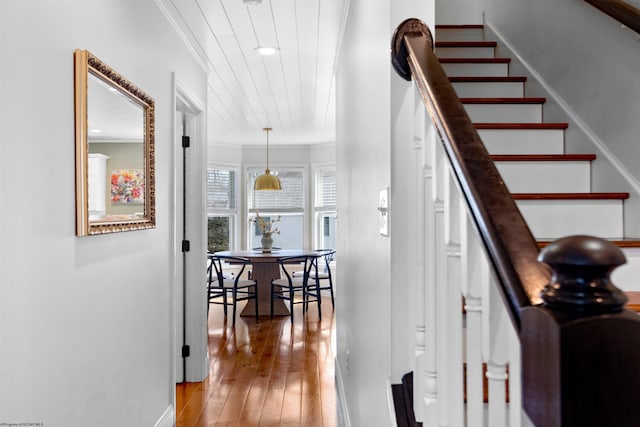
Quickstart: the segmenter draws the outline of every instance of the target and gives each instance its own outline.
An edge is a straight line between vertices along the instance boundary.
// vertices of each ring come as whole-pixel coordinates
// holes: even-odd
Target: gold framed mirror
[[[154,100],[148,95],[88,51],[79,49],[74,52],[75,80],[75,148],[76,170],[76,234],[80,236],[146,229],[155,227],[154,123]]]

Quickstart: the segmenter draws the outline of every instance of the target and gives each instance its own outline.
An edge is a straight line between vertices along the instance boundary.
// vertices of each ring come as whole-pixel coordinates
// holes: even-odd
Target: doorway
[[[172,177],[172,232],[173,300],[173,321],[174,329],[172,351],[174,356],[172,370],[175,382],[200,382],[208,375],[208,361],[205,288],[206,266],[206,213],[203,209],[206,177],[206,152],[204,106],[174,74],[173,81],[175,98],[174,119]]]

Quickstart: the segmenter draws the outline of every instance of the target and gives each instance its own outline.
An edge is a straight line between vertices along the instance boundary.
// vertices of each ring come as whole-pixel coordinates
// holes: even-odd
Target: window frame
[[[302,248],[306,248],[311,239],[309,235],[309,229],[311,221],[309,207],[309,164],[297,163],[284,164],[280,163],[270,165],[270,169],[272,173],[278,173],[282,171],[298,171],[302,172],[302,208],[290,208],[259,210],[265,216],[276,216],[301,215],[303,224],[302,231]],[[253,193],[253,182],[249,182],[249,172],[257,170],[264,174],[264,164],[256,163],[248,163],[244,165],[243,175],[244,187],[247,191],[242,198],[243,206],[243,216],[245,221],[246,227],[244,227],[244,241],[247,248],[251,249],[252,245],[252,232],[254,224],[250,220],[255,217],[256,208],[250,208],[250,199]]]
[[[218,217],[229,217],[229,250],[237,250],[239,247],[239,215],[242,202],[241,191],[241,178],[240,173],[241,169],[240,165],[210,162],[207,165],[207,171],[206,196],[205,200],[207,201],[206,209],[207,223],[209,218]],[[208,203],[208,174],[210,169],[214,169],[231,171],[235,173],[234,191],[235,197],[235,208],[231,209],[219,209],[209,208]],[[207,237],[207,247],[208,245],[208,235]]]
[[[312,207],[314,219],[312,232],[314,248],[323,249],[324,231],[324,217],[332,217],[337,221],[337,197],[336,200],[336,205],[330,206],[318,206],[317,204],[319,192],[318,183],[318,172],[322,170],[332,169],[335,175],[337,171],[335,163],[331,162],[332,163],[317,163],[312,165],[312,194],[313,192]],[[336,194],[337,192],[337,181],[336,183]]]

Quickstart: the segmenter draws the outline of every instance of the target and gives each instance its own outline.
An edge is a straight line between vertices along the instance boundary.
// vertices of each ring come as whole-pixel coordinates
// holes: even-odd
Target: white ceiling
[[[240,144],[262,144],[266,139],[262,128],[271,126],[270,144],[311,144],[335,141],[335,71],[349,0],[263,0],[257,5],[245,4],[245,0],[159,0],[168,15],[209,73],[208,86],[208,142]],[[263,57],[254,50],[263,45],[279,47],[279,54]]]

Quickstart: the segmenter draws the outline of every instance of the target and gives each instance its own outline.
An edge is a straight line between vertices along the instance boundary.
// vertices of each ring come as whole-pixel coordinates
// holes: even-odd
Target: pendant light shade
[[[263,128],[267,135],[267,147],[266,168],[265,173],[257,177],[254,184],[254,190],[281,190],[281,183],[278,177],[274,175],[271,175],[269,168],[269,133],[273,128]]]

